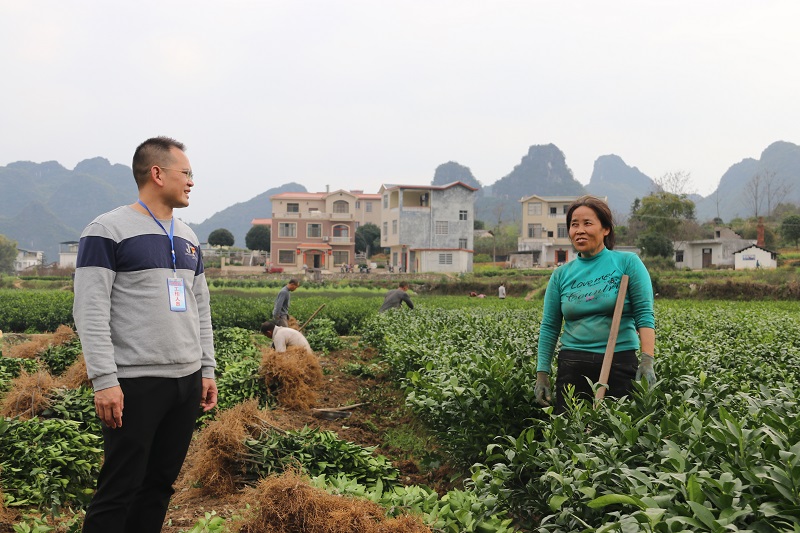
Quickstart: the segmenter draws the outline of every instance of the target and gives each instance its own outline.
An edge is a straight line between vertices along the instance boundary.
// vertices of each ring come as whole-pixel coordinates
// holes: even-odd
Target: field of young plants
[[[317,490],[358,496],[381,506],[390,518],[409,512],[432,531],[653,532],[704,531],[800,532],[800,307],[794,302],[657,301],[656,386],[638,388],[634,398],[594,406],[578,402],[562,417],[535,405],[533,390],[541,300],[415,296],[416,309],[378,315],[383,291],[299,291],[292,297],[292,313],[301,324],[324,303],[308,336],[321,360],[343,348],[341,336],[359,336],[361,348],[375,356],[350,370],[381,375],[373,395],[400,388],[408,408],[435,438],[437,450],[463,474],[461,487],[441,495],[424,486],[403,486],[393,464],[361,445],[339,439],[333,431],[309,428],[284,433],[253,429],[243,440],[246,456],[244,485],[282,471],[290,463],[300,466]],[[7,343],[0,358],[0,388],[4,410],[19,383],[20,376],[35,377],[46,397],[46,408],[32,417],[16,416],[0,419],[0,485],[6,510],[17,511],[13,531],[46,531],[48,515],[62,515],[60,531],[78,531],[83,507],[89,499],[102,454],[91,392],[85,385],[68,387],[66,378],[80,354],[79,341],[70,338],[58,346],[42,346],[27,357],[12,357]],[[199,440],[227,413],[253,400],[267,410],[279,403],[263,378],[260,340],[252,334],[271,310],[274,292],[216,290],[211,293],[219,367],[220,409],[198,425]],[[5,333],[53,331],[71,323],[69,292],[0,290],[0,327]],[[237,531],[235,522],[210,513],[185,531]],[[380,531],[413,531],[400,527]],[[45,374],[54,381],[45,387]]]

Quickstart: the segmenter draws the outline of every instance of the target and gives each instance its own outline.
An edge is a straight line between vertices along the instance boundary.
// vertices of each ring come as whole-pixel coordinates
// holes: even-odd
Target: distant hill
[[[628,166],[621,157],[612,154],[599,157],[595,162],[591,178],[586,188],[589,194],[608,197],[608,202],[617,219],[621,220],[628,216],[632,205],[636,198],[642,198],[655,191],[656,186],[653,180],[635,167]]]
[[[456,162],[451,161],[440,165],[436,168],[432,182],[432,186],[440,186],[459,181],[478,189],[478,194],[482,196],[482,185],[474,176],[469,168]]]
[[[0,169],[0,233],[18,242],[20,248],[45,251],[45,262],[58,261],[59,242],[78,239],[83,228],[98,215],[115,207],[129,202],[136,197],[136,187],[130,168],[123,165],[111,165],[108,160],[99,157],[81,162],[71,171],[54,161],[42,163],[16,162]]]
[[[80,162],[72,171],[53,161],[41,163],[16,162],[0,168],[0,233],[18,242],[21,248],[44,251],[48,262],[58,260],[58,242],[79,239],[80,231],[97,215],[131,202],[137,192],[131,169],[125,165],[111,164],[104,158],[98,157]],[[519,199],[532,194],[547,196],[576,195],[590,193],[608,197],[612,209],[620,216],[627,216],[633,201],[650,193],[655,187],[652,179],[614,154],[601,156],[596,160],[590,183],[585,187],[575,180],[562,151],[553,144],[531,146],[513,170],[490,185],[483,186],[467,166],[451,161],[437,166],[431,183],[438,186],[458,180],[479,189],[476,199],[476,217],[491,227],[499,222],[517,222],[521,215]],[[755,175],[770,176],[774,186],[786,184],[789,191],[773,199],[772,207],[779,201],[800,204],[800,146],[779,140],[768,146],[758,159],[747,158],[731,166],[721,179],[716,191],[706,198],[694,196],[698,221],[706,221],[718,216],[727,222],[736,217],[752,217],[752,202],[747,193],[748,184]],[[202,222],[191,225],[203,242],[214,229],[225,228],[233,233],[236,246],[244,247],[245,236],[253,218],[270,218],[272,213],[270,196],[284,192],[306,192],[306,187],[292,182],[266,191],[247,201],[225,208]],[[759,212],[766,215],[766,200]]]
[[[245,248],[245,237],[251,227],[251,221],[255,218],[272,218],[271,196],[285,192],[308,192],[304,186],[291,182],[276,188],[270,189],[245,202],[238,203],[216,213],[201,223],[189,224],[202,242],[206,241],[210,233],[216,229],[223,228],[228,229],[233,234],[236,247]]]
[[[0,169],[0,233],[18,242],[20,249],[43,250],[47,263],[58,261],[59,242],[78,240],[84,227],[99,215],[119,206],[131,203],[138,195],[131,168],[124,165],[111,165],[108,160],[98,157],[79,162],[72,171],[55,162],[36,163],[28,162],[16,162]],[[289,183],[280,187],[271,189],[246,202],[238,203],[219,212],[201,223],[191,224],[201,241],[205,241],[212,230],[223,227],[233,232],[236,246],[245,247],[245,237],[253,218],[269,218],[272,214],[270,196],[283,192],[306,192],[305,187],[296,183]]]
[[[772,207],[778,202],[800,204],[800,146],[788,142],[778,141],[768,146],[762,153],[759,159],[746,158],[730,167],[722,177],[716,190],[710,195],[696,202],[696,213],[699,220],[708,220],[718,216],[725,221],[738,217],[746,218],[754,215],[752,194],[747,193],[748,184],[757,174],[771,179],[773,188],[783,185],[788,186],[788,193],[782,194],[777,198],[773,198]],[[767,210],[766,190],[761,195],[764,201],[758,212],[765,215]]]
[[[520,221],[521,215],[520,198],[534,194],[545,196],[574,195],[586,194],[586,189],[574,177],[571,170],[567,166],[563,152],[553,144],[531,146],[526,154],[510,173],[496,181],[493,185],[484,188],[484,195],[476,200],[476,218],[484,221],[489,228],[500,221],[507,222]]]

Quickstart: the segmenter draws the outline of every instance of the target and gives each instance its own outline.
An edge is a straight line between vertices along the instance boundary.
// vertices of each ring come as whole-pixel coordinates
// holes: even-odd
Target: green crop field
[[[331,450],[356,458],[337,462],[360,465],[357,472],[339,471],[314,482],[347,493],[366,495],[392,509],[401,491],[404,498],[419,498],[417,507],[435,531],[531,531],[554,532],[800,531],[800,307],[796,302],[678,301],[657,301],[656,386],[638,387],[633,398],[593,405],[575,402],[567,414],[558,417],[535,404],[533,391],[541,300],[424,296],[414,295],[415,309],[377,315],[383,291],[297,291],[292,300],[292,313],[301,323],[323,305],[317,351],[337,350],[336,335],[360,336],[361,347],[374,349],[414,415],[425,424],[468,482],[444,501],[422,488],[398,488],[390,464],[362,462],[364,452],[338,443]],[[0,421],[0,485],[6,505],[64,513],[85,506],[100,459],[98,430],[91,403],[91,391],[62,391],[45,419]],[[269,315],[275,290],[214,290],[211,295],[220,363],[219,384],[227,406],[253,397],[270,406],[269,392],[253,379],[258,365],[251,333]],[[0,329],[7,331],[53,331],[58,324],[71,322],[71,294],[54,291],[0,291]],[[79,350],[73,344],[40,353],[40,361],[0,358],[0,391],[24,370],[65,368]],[[20,446],[19,442],[37,442],[36,446]]]

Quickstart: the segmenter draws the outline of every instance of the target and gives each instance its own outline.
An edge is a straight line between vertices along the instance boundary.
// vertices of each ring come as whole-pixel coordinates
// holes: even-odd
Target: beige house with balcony
[[[353,264],[355,256],[355,231],[365,223],[380,224],[380,194],[365,194],[361,191],[338,190],[324,193],[287,192],[270,197],[273,211],[271,222],[271,265],[283,267],[288,270],[300,270],[305,266],[310,269],[333,270],[343,264]]]
[[[565,263],[577,257],[577,253],[570,242],[566,218],[566,214],[569,207],[579,196],[547,196],[531,195],[520,200],[522,208],[521,231],[518,241],[518,251],[531,255],[531,266],[552,266]],[[602,200],[607,201],[607,197],[601,197]]]

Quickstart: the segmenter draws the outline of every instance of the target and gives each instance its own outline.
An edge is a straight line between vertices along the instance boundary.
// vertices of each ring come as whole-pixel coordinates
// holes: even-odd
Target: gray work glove
[[[651,354],[641,353],[641,359],[636,373],[635,380],[639,381],[643,376],[647,381],[651,386],[656,380],[654,368],[654,358]]]
[[[539,371],[537,374],[534,391],[536,400],[541,406],[549,406],[551,399],[551,390],[550,377],[548,373]]]

